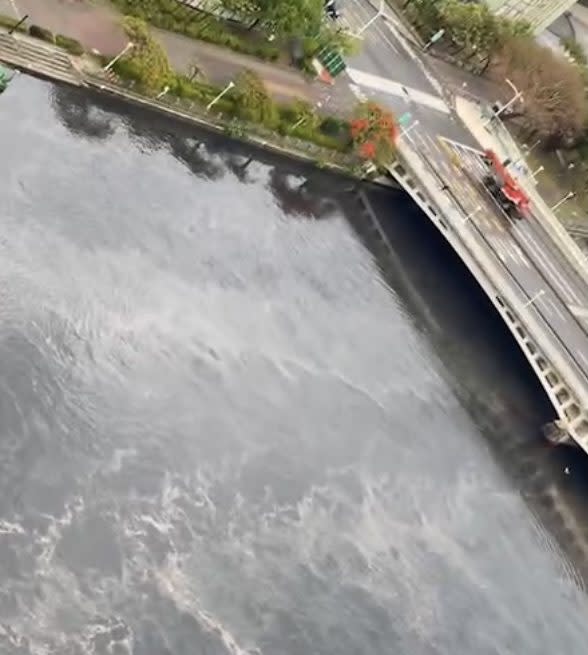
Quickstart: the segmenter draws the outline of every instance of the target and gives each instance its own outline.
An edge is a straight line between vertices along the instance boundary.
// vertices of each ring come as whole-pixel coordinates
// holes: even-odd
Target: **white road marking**
[[[421,59],[419,55],[417,55],[404,38],[401,33],[403,29],[401,25],[398,30],[396,26],[396,21],[392,19],[391,21],[387,14],[384,20],[386,26],[390,31],[396,40],[409,56],[419,67],[421,71],[431,85],[437,92],[439,95],[443,95],[443,88],[436,76],[431,74],[426,66]]]
[[[361,90],[359,86],[355,85],[356,84],[349,83],[349,87],[352,92],[360,102],[366,102],[368,98],[367,97]]]
[[[444,136],[439,137],[448,144],[456,149],[461,150],[475,154],[481,157],[484,153],[482,151],[467,145]]]
[[[546,300],[543,293],[542,295],[537,298],[535,302],[535,304],[541,304],[543,307],[544,311],[548,316],[552,316],[552,312],[549,305],[547,303],[547,298]]]
[[[518,235],[535,254],[539,259],[539,260],[548,271],[553,280],[564,294],[565,296],[570,298],[578,304],[581,304],[581,300],[569,284],[554,266],[551,262],[547,253],[541,248],[530,234],[524,234],[520,232]]]
[[[407,98],[407,90],[409,98],[416,103],[446,114],[451,114],[450,110],[446,103],[440,98],[424,92],[404,86],[392,80],[351,68],[347,68],[346,71],[354,83],[360,86],[365,87],[402,98]]]
[[[588,308],[574,305],[569,305],[570,310],[576,317],[584,319],[588,319]]]
[[[578,353],[583,362],[587,367],[588,365],[588,360],[582,351],[579,351]]]
[[[550,298],[547,300],[553,309],[562,321],[566,321],[566,317],[563,315],[561,311],[553,301],[554,300]]]
[[[518,244],[513,243],[512,245],[513,249],[517,254],[525,267],[530,268],[531,268],[531,266],[528,260],[525,256]]]

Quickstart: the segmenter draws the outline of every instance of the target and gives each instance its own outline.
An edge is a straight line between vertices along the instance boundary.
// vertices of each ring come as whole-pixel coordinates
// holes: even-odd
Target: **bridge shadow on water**
[[[555,413],[542,387],[508,329],[479,285],[439,232],[413,202],[400,192],[371,189],[366,197],[387,237],[392,250],[367,230],[368,222],[362,200],[357,194],[350,195],[351,202],[342,203],[351,224],[367,249],[372,253],[384,279],[406,305],[417,329],[429,339],[446,372],[445,377],[474,419],[501,468],[513,481],[532,511],[555,538],[583,580],[584,586],[588,586],[588,456],[578,449],[548,445],[541,433],[541,426],[554,418]]]
[[[588,455],[571,448],[549,446],[540,433],[543,424],[554,419],[554,411],[538,381],[505,324],[472,276],[438,231],[408,198],[399,192],[368,188],[367,198],[387,236],[391,249],[369,234],[365,208],[356,191],[354,182],[291,161],[285,167],[283,158],[180,123],[153,112],[131,107],[120,100],[56,85],[52,97],[54,112],[72,133],[96,141],[113,137],[117,120],[142,147],[151,150],[165,147],[196,176],[216,180],[230,171],[243,185],[249,182],[249,165],[252,161],[269,166],[268,185],[281,211],[296,220],[330,218],[335,208],[343,212],[366,249],[370,251],[386,284],[398,294],[417,330],[425,336],[442,365],[446,379],[474,419],[502,470],[510,477],[542,524],[552,533],[588,587]]]

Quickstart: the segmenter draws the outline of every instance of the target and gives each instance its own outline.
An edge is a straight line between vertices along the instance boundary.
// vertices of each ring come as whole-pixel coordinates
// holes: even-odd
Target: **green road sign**
[[[403,127],[405,127],[410,124],[412,120],[412,116],[410,112],[404,112],[398,119],[398,124]]]
[[[346,67],[346,64],[341,56],[338,52],[327,48],[323,48],[317,53],[316,58],[329,73],[333,77],[335,77],[344,71]]]

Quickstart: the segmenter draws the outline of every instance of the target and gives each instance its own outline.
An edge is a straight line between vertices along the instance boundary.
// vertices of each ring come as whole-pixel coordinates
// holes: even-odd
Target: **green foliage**
[[[246,38],[212,15],[184,8],[175,0],[111,0],[123,13],[137,17],[159,28],[179,33],[189,37],[222,46],[239,52],[271,61],[277,60],[280,54],[279,48],[272,44],[258,38],[251,34],[250,38]]]
[[[162,90],[164,86],[171,83],[174,78],[166,52],[159,42],[153,37],[147,25],[143,20],[132,17],[126,17],[123,22],[123,26],[131,42],[135,45],[123,59],[121,65],[128,66],[131,75],[140,85],[143,90],[150,95]]]
[[[307,127],[315,129],[320,125],[320,118],[311,104],[297,99],[292,105],[281,106],[279,110],[281,122],[285,125],[289,124],[294,125],[297,123],[303,124]]]
[[[52,32],[49,30],[33,24],[29,28],[29,36],[40,39],[51,43],[55,43],[55,38]]]
[[[375,102],[369,101],[358,104],[355,110],[353,119],[350,124],[351,135],[359,156],[367,161],[371,161],[379,167],[383,167],[389,164],[395,156],[396,150],[396,140],[398,136],[398,129],[395,117],[391,112]]]
[[[483,70],[508,40],[514,37],[531,34],[530,26],[523,21],[513,21],[502,17],[492,12],[486,3],[467,3],[460,0],[411,0],[405,7],[407,14],[425,40],[442,28],[445,32],[437,47],[447,50],[450,54],[473,70]]]
[[[75,39],[64,35],[58,34],[55,37],[55,41],[56,45],[66,50],[71,54],[76,56],[80,56],[84,54],[84,49],[81,43]]]
[[[7,16],[0,13],[0,26],[10,29],[15,27],[19,20],[11,16]],[[22,32],[27,31],[27,27],[22,24],[17,28],[17,31]]]
[[[276,106],[260,77],[252,71],[248,70],[244,70],[237,77],[232,95],[235,100],[238,115],[244,119],[253,122],[261,123],[271,127],[276,125],[278,121],[278,111]]]
[[[588,63],[588,59],[584,50],[582,46],[572,37],[561,38],[561,44],[567,52],[577,64],[585,67]]]
[[[250,15],[258,18],[266,30],[281,38],[286,37],[311,35],[319,32],[324,21],[324,0],[255,0],[249,3],[251,7]]]
[[[272,101],[259,78],[246,70],[238,79],[234,92],[226,95],[216,102],[210,113],[233,118],[226,130],[231,136],[241,136],[247,132],[247,124],[260,124],[270,128],[283,136],[293,137],[316,145],[322,148],[343,153],[350,151],[351,143],[349,125],[343,120],[330,116],[320,117],[315,114],[311,105],[297,100],[291,105],[278,106]],[[208,83],[197,80],[191,80],[185,76],[173,74],[168,82],[170,88],[168,94],[195,103],[204,109],[213,98],[218,96],[222,89]],[[114,69],[120,78],[142,83],[142,67],[137,65],[136,61],[124,58],[115,63]],[[303,117],[307,119],[296,127],[292,127]]]
[[[325,134],[342,140],[346,142],[350,142],[350,127],[348,121],[332,116],[327,116],[321,119],[320,130]]]

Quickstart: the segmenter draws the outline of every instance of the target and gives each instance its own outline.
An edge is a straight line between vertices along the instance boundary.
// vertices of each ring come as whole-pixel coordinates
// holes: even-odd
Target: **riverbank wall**
[[[87,57],[74,57],[58,47],[21,34],[9,34],[4,30],[0,35],[0,62],[20,71],[48,80],[94,90],[100,93],[116,97],[125,102],[160,113],[254,147],[293,159],[359,182],[400,189],[395,180],[385,175],[369,180],[350,156],[273,132],[264,127],[225,118],[193,103],[187,103],[178,98],[165,96],[154,98],[143,95],[107,76],[103,75],[99,67]]]

